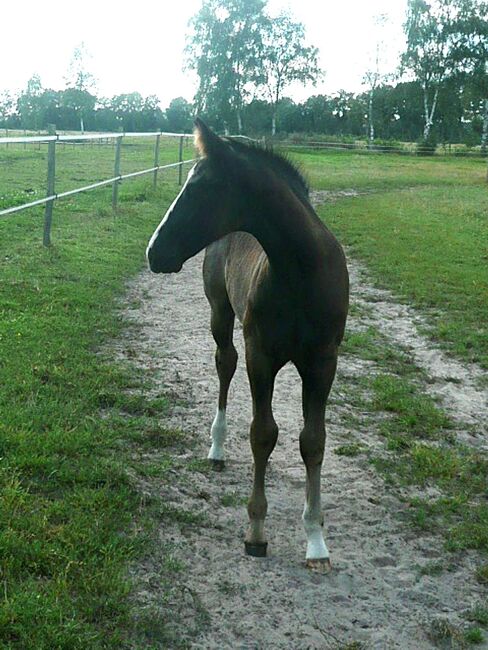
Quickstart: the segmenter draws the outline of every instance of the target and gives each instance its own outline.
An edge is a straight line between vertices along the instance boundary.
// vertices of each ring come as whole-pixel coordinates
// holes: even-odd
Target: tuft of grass
[[[442,647],[446,647],[465,648],[465,638],[462,631],[456,626],[445,619],[434,619],[431,623],[427,631],[428,638],[436,644],[438,644]]]
[[[373,406],[376,410],[381,410],[395,415],[384,422],[382,429],[385,434],[389,434],[393,436],[404,433],[411,437],[428,438],[435,438],[440,436],[444,430],[453,426],[444,412],[436,406],[433,400],[429,396],[420,394],[418,389],[411,383],[407,382],[404,378],[393,375],[380,375],[374,378],[372,385],[374,393]]]
[[[476,645],[480,644],[484,642],[484,635],[481,629],[477,627],[472,627],[464,631],[464,639],[470,644]]]
[[[433,576],[437,576],[442,575],[445,571],[450,569],[450,565],[443,562],[429,562],[419,568],[419,574],[422,575]]]
[[[364,453],[365,449],[364,447],[357,443],[348,443],[350,444],[345,444],[338,447],[333,450],[336,455],[348,456],[349,457],[354,457],[362,453]]]
[[[467,620],[477,623],[485,627],[488,627],[488,604],[479,603],[468,611],[466,615]]]
[[[479,583],[486,585],[488,585],[488,564],[486,563],[477,568],[476,573],[476,578]]]
[[[236,492],[233,492],[222,495],[220,499],[221,504],[226,507],[239,507],[246,504],[248,500],[246,497]]]

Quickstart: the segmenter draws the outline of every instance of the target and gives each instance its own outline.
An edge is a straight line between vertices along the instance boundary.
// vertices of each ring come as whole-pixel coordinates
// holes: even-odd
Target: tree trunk
[[[242,119],[241,110],[239,109],[237,109],[237,118],[238,130],[238,134],[241,134],[242,132]]]
[[[428,92],[426,87],[424,87],[424,121],[423,140],[427,140],[430,134],[430,130],[432,125],[430,121],[430,117],[428,103]]]
[[[483,124],[481,140],[481,154],[485,156],[487,152],[488,138],[488,97],[484,101],[484,105]]]
[[[368,112],[369,132],[369,144],[372,145],[374,141],[375,135],[373,116],[373,96],[374,92],[372,88],[369,94],[369,108]]]
[[[434,116],[437,104],[439,88],[436,87],[433,98],[432,105],[429,112],[428,99],[428,91],[427,86],[424,86],[424,111],[425,123],[423,135],[424,140],[428,139],[433,124]]]
[[[80,127],[81,133],[83,136],[84,132],[84,124],[83,115],[80,115]]]
[[[276,133],[276,114],[275,110],[273,110],[272,117],[272,124],[271,135],[274,137]]]

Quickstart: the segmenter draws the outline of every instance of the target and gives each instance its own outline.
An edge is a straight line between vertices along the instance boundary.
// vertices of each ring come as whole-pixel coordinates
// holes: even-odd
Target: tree
[[[17,104],[17,109],[20,115],[22,127],[28,129],[40,129],[42,120],[41,109],[41,98],[43,91],[41,80],[39,74],[34,74],[29,80],[25,91],[20,94]]]
[[[86,90],[79,89],[74,87],[65,89],[61,94],[60,103],[65,117],[69,124],[66,128],[75,129],[78,122],[80,125],[80,129],[82,133],[84,132],[85,122],[88,116],[93,112],[96,102],[96,97]]]
[[[84,133],[84,118],[89,103],[88,96],[94,97],[91,93],[95,88],[95,78],[86,68],[88,60],[90,56],[83,42],[74,50],[65,80],[67,89],[77,91],[70,94],[70,99],[72,106],[79,118],[81,132]]]
[[[0,123],[8,127],[9,125],[9,120],[13,117],[14,113],[15,105],[15,101],[11,94],[7,91],[0,92]]]
[[[486,154],[488,143],[488,3],[477,0],[458,0],[459,4],[457,19],[453,24],[452,29],[456,45],[452,56],[458,69],[458,74],[467,86],[473,89],[481,95],[481,103],[480,110],[482,118],[481,151]]]
[[[373,144],[375,136],[374,115],[374,100],[376,90],[380,83],[386,81],[388,77],[384,72],[384,68],[385,64],[383,56],[384,48],[384,42],[380,37],[375,44],[374,53],[368,69],[365,73],[363,81],[368,87],[368,109],[367,113],[368,119],[368,135],[369,143]],[[375,18],[375,23],[377,27],[384,27],[387,22],[387,17],[384,13]]]
[[[228,129],[230,123],[236,120],[238,131],[242,132],[242,110],[251,85],[258,80],[261,72],[262,28],[265,20],[263,11],[267,0],[204,0],[201,9],[190,22],[191,31],[186,48],[187,67],[196,71],[199,78],[199,85],[195,98],[197,112],[213,110]]]
[[[456,0],[408,0],[407,17],[404,29],[407,39],[406,50],[402,56],[402,70],[411,71],[420,83],[423,91],[423,100],[424,120],[423,137],[426,141],[430,135],[437,105],[440,87],[451,69],[453,60],[451,55],[452,35],[452,23],[456,7]]]
[[[169,106],[166,110],[166,116],[168,127],[171,131],[179,133],[190,132],[193,126],[193,112],[192,105],[185,99],[181,97],[172,100]]]
[[[303,84],[310,82],[315,85],[321,74],[318,64],[318,49],[312,46],[305,45],[305,30],[302,23],[294,21],[288,13],[284,12],[273,18],[268,18],[265,24],[263,56],[262,62],[264,70],[264,84],[265,92],[272,106],[272,136],[276,134],[276,116],[279,103],[283,95],[284,89],[293,82],[299,82]]]
[[[125,131],[132,132],[136,131],[136,125],[137,115],[143,110],[144,100],[141,94],[137,92],[127,93],[114,96],[110,101],[110,106],[116,117],[117,121],[117,126]]]

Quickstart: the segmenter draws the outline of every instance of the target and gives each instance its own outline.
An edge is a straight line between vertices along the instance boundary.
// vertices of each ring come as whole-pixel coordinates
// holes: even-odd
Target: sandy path
[[[173,587],[171,603],[162,603],[159,589],[164,579],[158,557],[152,557],[135,569],[140,605],[158,609],[166,621],[176,609],[173,623],[168,623],[176,639],[195,648],[279,649],[338,648],[350,641],[364,642],[366,648],[415,650],[435,647],[425,634],[434,619],[445,618],[455,625],[463,623],[462,613],[478,599],[481,588],[473,579],[474,555],[457,558],[453,570],[434,577],[419,574],[419,566],[445,558],[439,538],[424,536],[418,539],[397,515],[406,505],[394,496],[364,458],[334,455],[333,448],[355,439],[373,447],[378,444],[374,431],[350,431],[350,415],[362,415],[348,399],[348,391],[359,374],[369,374],[371,364],[343,355],[328,411],[328,440],[323,472],[323,490],[326,536],[335,569],[327,576],[315,575],[304,568],[305,538],[301,523],[304,492],[304,472],[298,449],[298,435],[301,425],[300,387],[296,371],[287,365],[278,376],[274,404],[280,435],[269,469],[267,486],[269,555],[265,560],[246,557],[242,549],[247,517],[243,500],[249,494],[251,482],[251,455],[248,442],[250,415],[250,394],[243,361],[242,336],[238,329],[235,338],[241,359],[230,392],[228,415],[227,465],[223,474],[188,468],[190,459],[206,458],[210,424],[215,411],[217,388],[213,357],[214,347],[209,328],[209,310],[201,287],[201,255],[187,263],[179,274],[161,277],[144,272],[130,285],[125,315],[138,326],[136,338],[131,328],[117,344],[118,352],[153,373],[154,392],[173,392],[177,403],[161,424],[188,432],[191,446],[184,451],[174,451],[183,468],[171,487],[150,479],[140,488],[148,494],[162,494],[168,504],[204,515],[204,526],[161,526],[161,545],[172,545],[174,557],[185,564],[181,582]],[[389,325],[387,311],[393,321],[414,315],[367,283],[364,269],[352,264],[353,301],[382,305],[382,318],[374,321],[395,339],[397,330]],[[416,349],[419,339],[412,321],[407,346]],[[350,327],[366,327],[371,316],[351,319]],[[154,633],[147,647],[174,647],[167,641],[161,644]],[[432,370],[433,390],[442,385],[440,372]],[[469,411],[476,396],[470,393],[467,416],[475,416],[476,407]],[[486,408],[486,394],[479,394],[479,409]]]

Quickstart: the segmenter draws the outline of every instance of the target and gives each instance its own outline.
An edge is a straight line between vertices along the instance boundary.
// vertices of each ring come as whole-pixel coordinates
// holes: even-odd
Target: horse
[[[345,255],[338,241],[317,216],[309,199],[309,189],[302,175],[287,157],[262,146],[218,136],[198,117],[195,121],[195,142],[200,158],[189,172],[185,183],[151,238],[146,251],[150,269],[156,273],[177,273],[188,259],[205,249],[203,268],[204,291],[211,307],[211,331],[216,344],[215,360],[219,383],[218,407],[211,428],[211,446],[207,458],[218,470],[224,466],[224,442],[227,434],[226,413],[228,389],[236,368],[237,353],[232,341],[235,317],[242,323],[253,410],[250,439],[254,462],[254,481],[248,505],[249,526],[245,539],[245,553],[257,557],[266,557],[267,547],[264,526],[267,509],[265,474],[268,461],[277,441],[278,429],[271,410],[275,378],[279,370],[290,361],[296,366],[302,382],[302,405],[304,424],[300,434],[300,451],[306,470],[306,497],[302,518],[307,540],[305,566],[324,572],[330,569],[329,552],[324,540],[320,482],[325,443],[325,406],[336,372],[338,349],[343,338],[348,308],[349,282]]]

